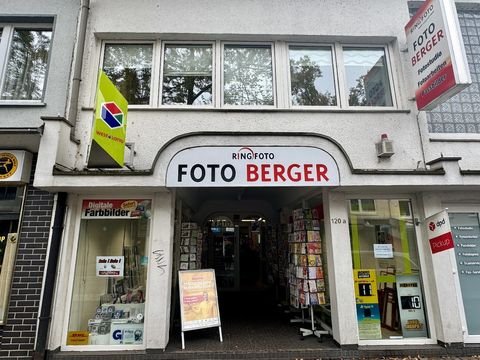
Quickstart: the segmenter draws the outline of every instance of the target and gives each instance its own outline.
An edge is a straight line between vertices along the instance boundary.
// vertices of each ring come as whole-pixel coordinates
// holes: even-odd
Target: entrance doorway
[[[328,282],[321,267],[326,268],[326,258],[319,245],[311,257],[316,259],[314,275],[308,273],[303,280],[297,268],[308,269],[307,256],[307,232],[316,233],[310,241],[319,241],[324,237],[322,196],[319,188],[261,188],[205,189],[177,189],[177,228],[175,240],[175,260],[178,270],[215,269],[220,315],[226,344],[221,345],[235,348],[248,341],[252,346],[269,347],[274,343],[280,347],[292,348],[292,341],[298,348],[317,343],[315,336],[302,343],[299,328],[306,326],[310,317],[308,304],[312,301],[315,306],[315,321],[330,327],[328,292]],[[185,333],[187,348],[189,341],[205,341],[218,342],[217,331],[205,329]],[[172,332],[173,346],[179,346],[178,341],[180,315],[178,311],[173,316]],[[179,308],[178,290],[174,274],[172,298],[172,309]],[[300,231],[297,222],[315,224],[315,229]],[[318,290],[308,289],[309,283],[318,286]],[[294,237],[295,233],[306,235],[300,240]],[[260,338],[262,343],[270,339],[270,344],[259,345]],[[195,252],[195,256],[187,256],[186,251]],[[308,219],[303,219],[303,213],[310,214]],[[315,298],[310,294],[308,290],[315,291]],[[327,341],[322,345],[334,344]]]

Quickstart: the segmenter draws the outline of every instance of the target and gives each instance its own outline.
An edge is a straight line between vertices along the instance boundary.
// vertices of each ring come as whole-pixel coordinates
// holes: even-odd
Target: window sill
[[[432,142],[480,142],[480,134],[476,133],[430,133],[429,136],[429,141]]]
[[[0,107],[45,107],[46,103],[38,101],[25,101],[21,100],[17,101],[5,100],[0,100]]]
[[[194,107],[144,107],[129,107],[128,112],[153,112],[176,111],[183,112],[181,111],[193,112],[197,111],[206,112],[253,112],[294,113],[299,113],[303,112],[308,113],[392,113],[407,114],[411,113],[411,109],[382,109],[378,108],[370,109],[361,109],[357,108],[353,109],[327,108],[312,108],[312,109],[304,107],[300,108],[286,108],[282,109],[278,108],[267,108],[263,107],[255,108],[250,107],[248,108],[230,108]],[[94,107],[82,107],[81,111],[93,111]]]

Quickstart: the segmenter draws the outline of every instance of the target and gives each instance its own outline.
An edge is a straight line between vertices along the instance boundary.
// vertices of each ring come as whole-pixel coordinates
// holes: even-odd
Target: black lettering
[[[211,169],[211,181],[214,182],[215,182],[215,169],[217,169],[221,166],[217,164],[207,164],[207,168]]]
[[[178,167],[178,182],[182,182],[182,178],[184,174],[185,176],[187,173],[185,169],[187,168],[187,165],[185,164],[179,164]]]
[[[193,181],[198,182],[200,182],[204,180],[205,176],[205,169],[202,165],[198,164],[196,164],[191,168],[190,175]],[[197,168],[200,169],[201,173],[201,175],[198,179],[195,175],[195,172]]]
[[[224,182],[230,182],[234,180],[236,176],[236,172],[234,167],[232,165],[228,164],[226,165],[224,165],[221,170],[221,176]],[[226,169],[230,169],[230,171],[231,173],[229,178],[225,175]]]

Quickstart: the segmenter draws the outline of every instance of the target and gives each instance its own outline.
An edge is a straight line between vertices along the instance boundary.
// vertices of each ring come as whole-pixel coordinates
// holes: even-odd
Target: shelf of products
[[[180,245],[180,263],[179,270],[193,270],[201,268],[202,240],[203,235],[201,230],[195,222],[184,222],[181,224]]]

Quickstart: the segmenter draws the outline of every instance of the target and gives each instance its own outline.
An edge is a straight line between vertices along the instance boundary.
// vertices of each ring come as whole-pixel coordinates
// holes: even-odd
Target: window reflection
[[[224,103],[230,105],[274,105],[273,92],[273,80],[272,53],[270,45],[262,46],[226,45],[224,49]]]
[[[312,106],[336,105],[336,99],[333,70],[331,49],[327,47],[307,47],[291,46],[289,49],[291,81],[291,100],[293,105]]]
[[[107,44],[105,47],[105,53],[103,69],[106,74],[130,104],[149,104],[150,98],[151,66],[152,68],[152,45],[144,44]]]
[[[163,79],[162,104],[170,104],[207,105],[212,103],[212,46],[208,45],[165,45]]]
[[[5,100],[41,100],[43,93],[44,84],[47,70],[48,56],[50,49],[50,45],[52,32],[49,30],[27,30],[15,29],[13,35],[5,76],[3,89],[1,98]]]
[[[383,48],[344,48],[344,61],[346,77],[346,82],[350,106],[393,106],[385,56],[385,52]]]

